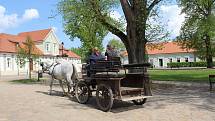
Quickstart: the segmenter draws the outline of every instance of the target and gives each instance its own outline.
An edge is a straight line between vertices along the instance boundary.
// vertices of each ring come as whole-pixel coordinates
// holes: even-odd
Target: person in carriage
[[[112,57],[119,57],[118,53],[115,49],[115,47],[112,47],[112,46],[108,44],[107,47],[105,54],[106,57],[107,55],[107,60],[111,60]]]
[[[101,53],[97,47],[96,47],[92,49],[92,51],[87,60],[87,64],[88,64],[86,68],[87,70],[87,76],[90,77],[90,75],[94,73],[95,72],[90,71],[92,67],[93,66],[91,65],[96,63],[96,61],[101,60],[105,60],[105,56],[101,54]]]

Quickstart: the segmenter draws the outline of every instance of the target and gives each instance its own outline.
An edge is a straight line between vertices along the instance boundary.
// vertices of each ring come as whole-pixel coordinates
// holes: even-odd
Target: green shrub
[[[186,67],[206,67],[207,65],[207,63],[205,62],[174,62],[170,63],[167,63],[167,65],[169,68],[173,68]]]

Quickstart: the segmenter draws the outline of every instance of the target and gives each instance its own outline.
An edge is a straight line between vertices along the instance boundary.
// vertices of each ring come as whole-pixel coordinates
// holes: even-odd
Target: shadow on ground
[[[195,108],[202,110],[206,110],[211,112],[215,112],[215,91],[209,91],[208,87],[204,87],[184,86],[177,86],[173,84],[153,84],[153,88],[152,89],[153,93],[153,97],[148,99],[147,100],[146,104],[139,106],[135,105],[131,102],[126,102],[115,100],[113,106],[111,110],[112,113],[119,113],[132,110],[140,109],[140,108],[148,110],[151,109],[163,109],[167,106],[170,105],[179,104],[186,105],[190,105]],[[88,110],[91,108],[98,109],[96,102],[95,96],[92,96],[87,103],[88,104],[78,104],[78,103],[75,97],[71,96],[72,97],[65,97],[72,101],[76,102],[74,103],[62,104],[58,105],[59,107],[66,108],[72,108],[80,110]],[[62,92],[57,91],[53,91],[53,92],[52,96],[61,97],[62,97]],[[50,95],[46,92],[37,91],[37,93],[41,93],[46,95]]]

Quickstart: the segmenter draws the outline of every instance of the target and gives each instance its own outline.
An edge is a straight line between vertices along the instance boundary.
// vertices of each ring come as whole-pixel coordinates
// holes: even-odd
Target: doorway
[[[159,59],[159,66],[162,67],[163,67],[163,59]]]

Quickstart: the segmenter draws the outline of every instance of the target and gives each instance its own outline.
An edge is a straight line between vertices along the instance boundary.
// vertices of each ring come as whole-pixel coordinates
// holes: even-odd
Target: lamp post
[[[63,56],[63,50],[64,42],[61,43],[62,47],[62,58]]]

